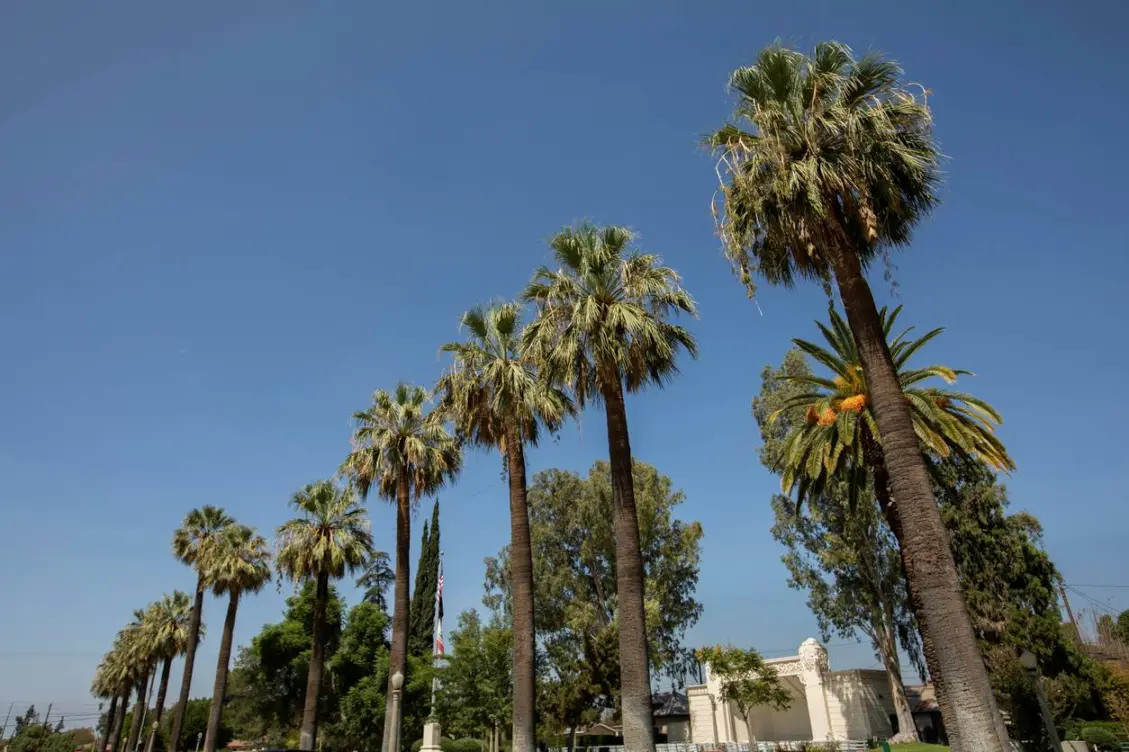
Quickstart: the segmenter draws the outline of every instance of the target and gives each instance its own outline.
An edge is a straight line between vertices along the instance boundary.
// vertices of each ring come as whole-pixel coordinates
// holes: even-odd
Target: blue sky
[[[216,503],[267,534],[288,516],[287,497],[302,484],[332,474],[348,448],[351,412],[400,379],[431,383],[441,368],[438,346],[457,336],[458,313],[473,304],[516,293],[546,256],[546,237],[582,217],[637,228],[644,246],[681,271],[702,312],[693,326],[702,353],[668,389],[629,400],[633,447],[687,492],[682,516],[702,521],[706,535],[698,594],[706,609],[691,642],[733,641],[778,656],[815,632],[802,595],[789,590],[769,529],[773,479],[757,465],[750,403],[763,365],[780,361],[792,336],[811,336],[825,305],[819,289],[761,290],[759,315],[723,262],[708,208],[717,177],[696,139],[728,116],[727,75],[778,36],[805,46],[827,37],[888,52],[930,90],[947,169],[942,205],[896,262],[905,322],[949,329],[931,348],[931,359],[977,372],[965,385],[997,406],[1007,419],[1001,434],[1021,468],[1008,483],[1015,508],[1034,512],[1046,525],[1046,544],[1070,583],[1126,584],[1124,464],[1126,403],[1112,388],[1126,368],[1127,274],[1123,135],[1129,58],[1117,34],[1129,21],[1123,4],[750,2],[397,3],[11,2],[0,14],[0,468],[4,542],[0,548],[0,705],[51,702],[75,718],[94,707],[86,689],[98,658],[133,609],[194,579],[169,553],[170,533],[191,506]],[[484,556],[495,553],[508,536],[505,492],[496,455],[472,455],[459,485],[442,494],[448,614],[480,604]],[[606,453],[602,421],[593,414],[529,456],[531,470],[555,466],[583,470]],[[272,588],[240,606],[238,642],[278,617],[285,594]],[[210,692],[218,638],[201,647],[194,695]],[[391,550],[394,519],[389,506],[371,503],[375,540]],[[833,647],[833,667],[869,666],[867,647]],[[1089,588],[1085,592],[1116,607],[1129,607],[1129,589]],[[204,615],[218,636],[220,605],[209,598]],[[891,288],[875,274],[875,295],[888,302]]]

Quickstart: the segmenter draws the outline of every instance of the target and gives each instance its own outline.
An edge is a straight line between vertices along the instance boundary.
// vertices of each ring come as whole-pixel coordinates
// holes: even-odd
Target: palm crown
[[[189,596],[184,592],[177,590],[170,595],[166,594],[158,601],[150,605],[146,612],[145,625],[156,652],[162,658],[178,656],[185,651],[189,638],[189,626],[192,606]],[[203,625],[200,629],[202,637]]]
[[[762,51],[753,65],[735,70],[728,84],[738,97],[734,124],[727,124],[706,139],[717,156],[722,208],[714,210],[727,254],[751,291],[753,267],[771,283],[791,285],[797,276],[829,281],[831,269],[828,248],[852,247],[864,266],[887,248],[908,244],[913,224],[934,205],[940,156],[931,138],[931,114],[926,103],[899,84],[900,68],[874,53],[855,60],[849,47],[835,42],[817,44],[811,56],[776,45]]]
[[[225,527],[209,556],[208,579],[215,595],[229,594],[236,595],[260,590],[271,578],[270,562],[271,554],[266,540],[247,525],[233,524]]]
[[[175,531],[172,546],[174,555],[185,564],[200,569],[201,560],[206,557],[209,549],[215,544],[223,530],[230,525],[234,524],[234,520],[221,508],[205,505],[190,512],[180,527]]]
[[[668,317],[679,312],[696,315],[693,298],[681,287],[679,275],[670,267],[662,266],[659,257],[632,249],[634,234],[628,229],[616,226],[601,227],[586,222],[558,233],[550,243],[559,266],[556,270],[540,267],[523,296],[537,306],[537,316],[524,332],[522,350],[538,364],[552,383],[566,383],[574,390],[579,404],[600,399],[602,391],[619,382],[633,392],[652,382],[661,386],[676,369],[676,356],[680,347],[696,357],[696,341],[685,328],[669,323]]]
[[[459,436],[479,445],[504,447],[507,426],[513,424],[520,440],[536,445],[539,426],[542,422],[552,431],[557,430],[564,418],[573,411],[571,402],[565,393],[539,378],[534,363],[520,352],[521,320],[521,304],[507,302],[496,304],[486,309],[474,308],[462,315],[462,326],[468,334],[467,341],[447,343],[442,349],[454,355],[454,365],[440,380],[436,390],[443,395],[442,408],[453,416]]]
[[[296,581],[321,574],[336,578],[344,576],[346,570],[352,571],[363,567],[372,554],[372,540],[369,523],[363,508],[348,488],[341,489],[327,480],[310,485],[295,494],[290,504],[303,514],[278,527],[278,569],[285,575]]]
[[[445,427],[442,411],[427,410],[428,394],[422,387],[400,383],[391,394],[382,390],[375,391],[371,408],[354,414],[356,425],[353,437],[353,448],[341,468],[364,498],[375,485],[380,496],[395,501],[399,480],[405,475],[416,498],[435,491],[457,474],[461,467],[461,454],[458,444]]]
[[[804,384],[812,389],[787,400],[769,419],[774,422],[785,410],[804,413],[791,432],[782,450],[783,489],[786,494],[796,485],[800,499],[816,492],[849,461],[848,471],[862,472],[876,460],[865,455],[881,447],[881,440],[871,409],[857,345],[845,320],[834,310],[830,310],[831,326],[816,322],[830,349],[799,339],[792,340],[800,350],[829,369],[835,375],[831,378],[809,375],[781,376],[781,380]],[[935,364],[916,369],[907,366],[911,357],[944,330],[937,328],[916,339],[911,337],[912,327],[889,339],[900,310],[900,306],[889,313],[885,307],[879,313],[900,385],[910,405],[914,429],[923,448],[941,458],[953,453],[975,458],[999,470],[1013,470],[1015,465],[993,430],[1003,419],[991,405],[975,396],[934,386],[917,386],[932,377],[950,384],[969,372]]]

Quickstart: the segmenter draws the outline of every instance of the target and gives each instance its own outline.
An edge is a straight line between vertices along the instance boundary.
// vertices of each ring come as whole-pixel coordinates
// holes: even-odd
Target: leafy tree
[[[7,743],[7,752],[74,752],[76,745],[74,734],[70,732],[63,732],[59,729],[52,730],[39,723],[20,728]]]
[[[720,700],[734,703],[745,720],[751,745],[755,743],[751,718],[752,711],[759,706],[768,706],[778,710],[787,710],[791,704],[791,696],[780,684],[775,669],[764,662],[763,658],[754,649],[744,650],[732,647],[714,646],[697,650],[697,658],[710,666],[711,670],[720,679]]]
[[[789,586],[808,592],[808,606],[816,617],[823,639],[829,641],[833,633],[845,639],[855,639],[862,635],[868,639],[888,674],[899,728],[894,742],[917,742],[916,726],[903,684],[899,646],[903,647],[913,663],[921,669],[921,647],[906,587],[898,544],[879,515],[869,480],[862,478],[863,488],[848,489],[848,484],[861,479],[847,477],[820,484],[819,491],[807,493],[806,513],[786,496],[776,494],[772,500],[774,515],[773,537],[788,548],[782,559],[789,572]],[[761,389],[752,407],[761,432],[762,444],[759,451],[762,463],[779,474],[788,447],[807,411],[803,401],[811,371],[800,349],[791,349],[779,369],[764,368]]]
[[[626,228],[585,223],[559,232],[550,243],[559,268],[540,267],[524,293],[524,300],[535,303],[538,314],[523,334],[523,354],[530,357],[550,383],[570,387],[580,408],[590,401],[603,404],[607,424],[615,533],[622,704],[625,745],[633,750],[654,750],[650,677],[647,652],[644,569],[633,480],[625,392],[639,392],[651,384],[661,386],[675,373],[679,349],[696,356],[696,342],[687,330],[668,321],[680,312],[695,315],[696,307],[674,270],[661,264],[659,257],[633,249],[634,234]]]
[[[521,307],[515,303],[498,303],[486,309],[474,308],[463,314],[462,325],[467,334],[467,341],[447,343],[442,349],[453,354],[454,362],[450,371],[441,378],[438,391],[444,395],[443,407],[452,413],[458,436],[472,445],[498,450],[504,458],[509,485],[511,547],[509,580],[512,588],[512,624],[514,635],[512,749],[531,752],[536,742],[535,709],[535,644],[533,568],[526,481],[525,444],[536,446],[542,425],[555,432],[573,408],[570,398],[540,377],[531,358],[520,351]]]
[[[222,715],[226,699],[225,695],[238,605],[243,595],[258,592],[271,578],[269,549],[266,540],[251,527],[239,524],[229,524],[220,535],[207,559],[207,579],[215,596],[227,595],[229,600],[219,650],[214,690],[204,742],[204,752],[216,752]]]
[[[363,597],[364,601],[372,604],[385,613],[388,609],[386,594],[388,587],[395,582],[395,574],[390,564],[390,556],[384,551],[375,551],[366,564],[364,571],[356,582],[356,586],[364,590]]]
[[[311,653],[317,584],[315,580],[305,580],[287,602],[282,622],[265,626],[240,653],[232,677],[231,699],[224,712],[239,738],[284,740],[292,733],[296,738],[301,721]],[[325,623],[326,660],[331,662],[341,640],[344,621],[344,608],[336,589],[330,585],[327,601]],[[327,695],[329,684],[323,682],[322,707],[332,706],[333,697]]]
[[[197,739],[202,740],[207,728],[210,715],[211,698],[198,698],[189,700],[186,706],[181,732],[184,749],[194,749]],[[227,717],[226,711],[216,734],[216,742],[217,748],[224,748],[233,737],[232,730],[228,724]]]
[[[608,462],[596,462],[585,479],[572,472],[553,469],[535,474],[528,493],[534,572],[537,632],[545,648],[545,664],[552,668],[553,702],[561,728],[576,726],[588,710],[618,700],[620,667],[616,613],[617,595],[615,524],[608,512],[612,502],[612,475]],[[701,524],[675,519],[675,509],[685,501],[684,493],[675,489],[671,480],[646,463],[634,461],[633,472],[645,582],[645,611],[651,670],[678,678],[686,656],[681,639],[701,615],[701,604],[693,597],[699,574]],[[510,612],[509,548],[487,560],[486,605],[506,617]]]
[[[384,731],[381,750],[388,752],[391,710],[391,677],[406,670],[408,619],[410,606],[408,588],[410,576],[410,522],[412,503],[423,496],[432,494],[457,475],[461,467],[461,449],[444,425],[446,418],[442,411],[427,410],[428,394],[423,388],[402,383],[390,394],[382,390],[375,392],[371,408],[354,414],[356,425],[353,436],[353,449],[340,469],[364,499],[374,487],[381,497],[394,502],[397,508],[396,547],[396,575],[391,648]]]
[[[436,698],[436,711],[445,729],[452,735],[479,736],[485,731],[494,731],[512,713],[512,653],[513,645],[512,630],[496,622],[483,626],[476,611],[470,610],[459,615],[456,628],[451,633],[452,652],[447,658],[445,665],[436,672],[443,688]]]
[[[433,505],[430,528],[424,527],[415,583],[411,596],[409,622],[408,653],[418,657],[431,656],[434,648],[434,633],[435,603],[439,569],[440,547],[439,512],[439,501]]]
[[[190,619],[182,680],[178,702],[173,715],[173,722],[170,733],[170,752],[177,752],[181,743],[184,712],[189,699],[197,645],[200,641],[204,592],[210,584],[206,578],[208,555],[223,530],[235,521],[221,508],[209,505],[190,511],[174,534],[172,544],[173,555],[180,561],[196,571],[197,579],[192,614]]]
[[[157,741],[158,729],[163,713],[172,662],[175,658],[185,653],[188,643],[192,609],[187,594],[178,590],[171,595],[165,594],[161,600],[151,605],[147,614],[146,620],[156,652],[162,663],[161,677],[153,714],[153,726],[146,744],[145,752],[153,752]]]
[[[329,580],[340,578],[363,567],[373,551],[370,525],[363,508],[355,498],[351,489],[340,489],[328,481],[322,481],[308,486],[294,495],[290,504],[302,515],[285,523],[278,528],[278,568],[280,573],[296,582],[310,580],[316,582],[316,596],[314,605],[312,643],[299,748],[309,750],[315,749],[318,724],[318,702],[320,694],[322,674],[326,658],[326,612],[329,596]]]
[[[389,656],[387,635],[389,620],[385,612],[372,603],[362,602],[350,610],[339,646],[327,665],[339,698],[340,718],[328,726],[324,735],[330,746],[341,749],[365,749],[379,734],[384,721],[385,701],[384,692]]]
[[[933,642],[938,690],[947,727],[956,746],[973,750],[1003,752],[1009,743],[962,599],[959,581],[914,428],[911,409],[901,390],[865,270],[874,260],[910,242],[913,228],[936,202],[940,155],[932,136],[931,113],[926,102],[900,83],[898,65],[873,53],[856,60],[847,46],[827,41],[816,46],[810,56],[777,44],[762,51],[753,65],[733,71],[729,87],[738,95],[735,119],[752,131],[728,123],[709,137],[722,179],[718,224],[725,249],[750,292],[754,272],[774,284],[789,286],[798,278],[814,279],[828,289],[836,283],[860,357],[902,530],[907,577],[924,633],[945,636]]]

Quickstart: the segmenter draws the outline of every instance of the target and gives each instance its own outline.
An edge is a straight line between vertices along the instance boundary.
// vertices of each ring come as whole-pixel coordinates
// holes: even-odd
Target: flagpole
[[[439,551],[438,575],[433,625],[433,666],[437,667],[438,659],[443,655],[442,642],[442,600],[443,578],[443,552]],[[438,677],[433,675],[431,703],[433,713],[438,685]]]

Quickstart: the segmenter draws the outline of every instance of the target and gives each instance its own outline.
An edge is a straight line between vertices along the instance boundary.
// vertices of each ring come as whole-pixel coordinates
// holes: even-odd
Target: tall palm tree
[[[356,581],[356,586],[364,590],[362,598],[366,602],[374,604],[383,611],[387,611],[387,602],[386,593],[388,586],[395,583],[395,573],[391,566],[390,556],[384,551],[375,551],[365,564],[363,573]]]
[[[536,742],[535,715],[535,646],[532,550],[526,482],[525,444],[536,445],[541,423],[553,432],[574,409],[566,393],[540,379],[532,360],[520,352],[521,306],[515,303],[499,303],[487,309],[476,308],[466,312],[461,320],[468,340],[445,344],[442,350],[452,353],[455,361],[451,370],[440,379],[437,391],[443,395],[443,408],[451,413],[459,439],[479,446],[498,449],[506,460],[509,488],[511,540],[510,571],[513,599],[513,750],[531,752]]]
[[[271,579],[270,560],[271,555],[267,542],[249,526],[234,523],[226,525],[207,558],[207,580],[215,596],[228,595],[229,601],[219,651],[214,689],[204,741],[204,752],[215,752],[223,705],[238,606],[242,595],[259,591]]]
[[[364,510],[349,488],[340,489],[329,481],[322,481],[308,486],[294,495],[290,504],[302,515],[283,524],[277,531],[278,556],[277,565],[280,573],[296,582],[312,579],[316,582],[311,653],[299,746],[300,750],[314,750],[316,743],[318,720],[318,702],[325,659],[326,639],[325,627],[330,578],[337,579],[364,566],[373,552],[370,525]]]
[[[162,717],[172,663],[175,658],[183,654],[187,649],[192,610],[191,603],[186,593],[178,590],[171,595],[164,595],[161,600],[151,605],[146,613],[146,624],[158,658],[162,661],[161,675],[152,725],[144,752],[153,752],[157,736],[157,729]]]
[[[353,450],[344,461],[341,471],[364,499],[374,487],[380,496],[396,504],[396,560],[392,642],[390,653],[385,722],[381,751],[388,752],[391,723],[395,721],[392,706],[392,676],[405,673],[410,569],[410,517],[413,502],[436,491],[456,476],[461,468],[461,449],[445,426],[445,417],[441,411],[428,410],[428,393],[421,387],[400,383],[391,394],[379,389],[374,393],[372,405],[368,409],[354,414]]]
[[[127,625],[122,632],[124,653],[129,673],[135,685],[137,698],[131,719],[128,738],[125,748],[126,752],[135,752],[139,743],[141,728],[148,704],[146,697],[155,668],[157,647],[152,637],[152,632],[147,623],[148,609],[139,609],[134,611],[134,620]]]
[[[662,386],[676,371],[676,357],[680,348],[696,356],[696,343],[689,332],[667,320],[679,312],[695,315],[695,304],[673,269],[661,265],[659,257],[632,249],[633,233],[619,226],[598,227],[585,223],[559,233],[550,241],[559,268],[539,268],[523,296],[537,306],[537,316],[523,333],[523,349],[550,382],[570,386],[580,407],[589,401],[603,402],[607,424],[616,538],[616,563],[622,704],[625,745],[631,750],[654,750],[651,696],[644,609],[644,579],[632,475],[632,464],[624,392],[637,392],[652,384]]]
[[[169,746],[170,752],[177,752],[191,686],[196,651],[200,638],[204,592],[210,584],[206,576],[208,565],[208,555],[225,528],[235,523],[222,508],[206,505],[190,512],[174,534],[172,548],[174,556],[183,563],[193,568],[197,574],[197,582],[189,630],[181,688],[170,731]]]
[[[131,668],[127,655],[127,647],[124,643],[122,632],[115,639],[111,650],[105,654],[97,669],[94,684],[99,696],[106,692],[113,692],[114,699],[107,714],[107,726],[102,748],[113,752],[117,747],[133,687]]]
[[[957,745],[972,752],[1001,752],[1009,745],[964,603],[954,562],[914,428],[910,404],[903,396],[865,271],[872,262],[909,243],[914,226],[936,203],[940,156],[931,132],[931,113],[926,101],[901,84],[898,65],[872,53],[856,60],[847,46],[828,41],[817,45],[811,55],[777,45],[762,50],[754,64],[733,72],[729,87],[737,94],[736,124],[727,124],[707,139],[717,155],[721,202],[717,212],[719,231],[734,266],[751,291],[754,272],[774,284],[791,285],[799,276],[837,287],[859,352],[903,533],[907,578],[925,632],[945,636],[934,641],[946,726]]]

